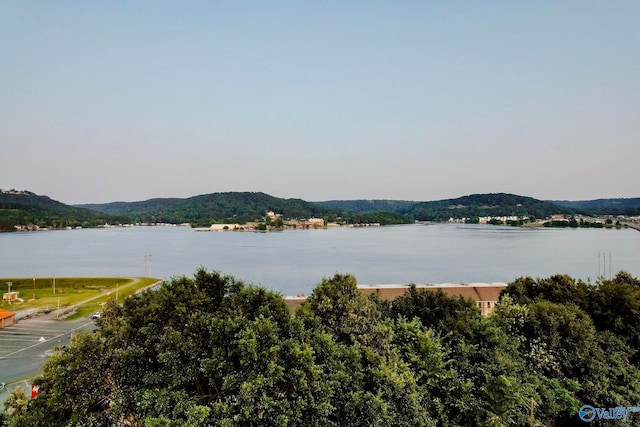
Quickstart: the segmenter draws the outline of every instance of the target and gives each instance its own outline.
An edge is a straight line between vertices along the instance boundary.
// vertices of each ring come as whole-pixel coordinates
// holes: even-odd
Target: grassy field
[[[6,283],[11,282],[11,291],[19,292],[19,296],[23,301],[8,302],[4,301],[0,302],[0,308],[13,311],[34,310],[40,311],[64,309],[73,313],[66,318],[72,319],[83,316],[101,309],[102,305],[109,300],[117,298],[120,303],[125,297],[134,293],[138,290],[149,286],[159,281],[158,279],[150,278],[132,278],[116,277],[114,278],[54,278],[0,278],[1,294],[7,292],[9,287]]]

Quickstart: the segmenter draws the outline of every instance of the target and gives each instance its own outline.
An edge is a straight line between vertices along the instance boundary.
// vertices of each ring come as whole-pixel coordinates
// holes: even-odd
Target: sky
[[[0,0],[0,188],[32,191],[69,204],[146,200],[157,197],[185,197],[225,191],[260,191],[279,197],[315,201],[339,199],[393,199],[431,201],[479,193],[506,192],[548,200],[581,200],[618,197],[640,197],[640,11],[639,1],[338,1],[49,1]]]

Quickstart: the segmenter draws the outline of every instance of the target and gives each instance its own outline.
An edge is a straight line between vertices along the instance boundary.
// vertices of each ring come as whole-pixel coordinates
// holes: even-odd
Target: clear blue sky
[[[590,199],[606,197],[640,197],[640,1],[624,1],[263,1],[225,2],[203,1],[0,1],[0,188],[26,189],[68,203],[146,200],[155,197],[185,197],[220,191],[261,191],[277,196],[313,200],[374,198],[433,200],[486,192],[507,192],[544,199]]]

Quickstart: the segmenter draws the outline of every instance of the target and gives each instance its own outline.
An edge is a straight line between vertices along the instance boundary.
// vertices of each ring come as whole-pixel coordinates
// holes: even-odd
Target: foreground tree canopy
[[[159,289],[128,298],[121,307],[113,303],[106,308],[94,333],[77,336],[71,345],[51,357],[36,382],[40,387],[40,395],[27,403],[17,397],[9,401],[1,423],[12,426],[509,426],[580,425],[577,409],[585,403],[598,407],[634,406],[640,404],[640,378],[638,348],[640,340],[640,281],[624,273],[591,286],[563,275],[542,279],[520,278],[508,286],[492,317],[482,318],[473,301],[449,298],[441,292],[420,292],[414,288],[391,304],[359,293],[354,276],[338,274],[321,282],[302,306],[292,315],[281,295],[242,282],[232,277],[199,269],[192,278],[174,278]]]

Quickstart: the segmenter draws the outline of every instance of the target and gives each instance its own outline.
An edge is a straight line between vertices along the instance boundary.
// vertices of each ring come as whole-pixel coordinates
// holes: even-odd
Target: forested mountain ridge
[[[158,212],[165,209],[169,209],[184,199],[177,198],[155,198],[150,200],[131,202],[127,202],[119,201],[101,204],[86,204],[74,205],[77,207],[84,208],[99,212],[121,215],[134,215],[140,212]]]
[[[490,193],[486,194],[475,194],[456,198],[433,201],[377,200],[336,200],[317,203],[359,213],[366,213],[380,211],[394,212],[412,217],[417,220],[428,221],[446,221],[452,218],[457,219],[487,216],[532,216],[538,218],[545,218],[554,214],[562,214],[587,213],[588,209],[580,209],[569,206],[556,205],[552,202],[544,201],[528,197],[504,193]]]
[[[576,201],[558,200],[560,201],[552,201],[554,204],[584,211],[588,211],[594,214],[615,215],[640,215],[640,198],[612,198],[610,199],[603,199]]]
[[[344,219],[372,218],[373,223],[380,213],[395,214],[396,222],[417,220],[446,221],[450,218],[458,219],[485,216],[532,216],[538,218],[544,218],[554,214],[573,214],[577,210],[527,197],[503,193],[477,194],[458,198],[427,202],[417,202],[397,200],[357,200],[309,202],[299,199],[282,199],[262,193],[235,192],[202,195],[184,199],[153,199],[143,202],[124,203],[120,202],[101,205],[78,205],[113,215],[128,215],[138,221],[167,222],[186,222],[202,224],[217,222],[223,220],[252,221],[262,217],[267,210],[282,214],[283,218],[295,218],[315,216],[324,217],[335,217],[340,216]]]
[[[572,215],[576,214],[593,215],[640,215],[640,199],[606,199],[576,202],[553,202],[504,193],[475,194],[453,199],[417,202],[402,200],[339,200],[312,202],[294,198],[287,199],[275,197],[261,192],[228,192],[205,194],[187,198],[155,198],[144,201],[97,204],[84,204],[71,206],[31,192],[10,190],[0,192],[0,231],[11,231],[19,227],[41,227],[58,228],[107,224],[147,222],[188,223],[194,226],[208,226],[213,223],[227,222],[240,223],[264,220],[266,212],[271,211],[281,215],[285,219],[298,219],[318,217],[331,221],[339,220],[351,223],[375,223],[388,224],[421,221],[443,221],[466,218],[472,219],[484,216],[516,216],[543,219],[555,214]]]
[[[457,219],[490,216],[509,216],[545,218],[555,214],[564,214],[569,215],[578,213],[576,209],[557,205],[549,202],[528,197],[504,193],[490,193],[486,194],[476,194],[465,196],[459,198],[428,202],[420,202],[413,205],[406,213],[421,221],[446,221],[451,218]]]
[[[359,199],[357,200],[335,200],[315,202],[322,205],[335,208],[350,212],[362,213],[383,212],[388,212],[405,213],[418,202],[413,201],[399,200],[377,199],[370,200],[368,199]]]
[[[26,191],[8,190],[10,191],[0,191],[0,231],[13,231],[16,226],[61,228],[83,226],[95,226],[116,219],[105,214],[87,209],[72,206],[53,200],[47,196],[39,195]]]
[[[199,225],[209,225],[216,222],[245,222],[261,220],[267,211],[272,211],[281,215],[285,218],[306,218],[318,216],[336,215],[339,210],[298,199],[287,199],[279,198],[260,192],[223,192],[195,196],[183,199],[153,199],[141,202],[119,202],[104,204],[88,204],[79,206],[113,215],[125,215],[131,218],[135,222],[155,222],[188,223]]]

